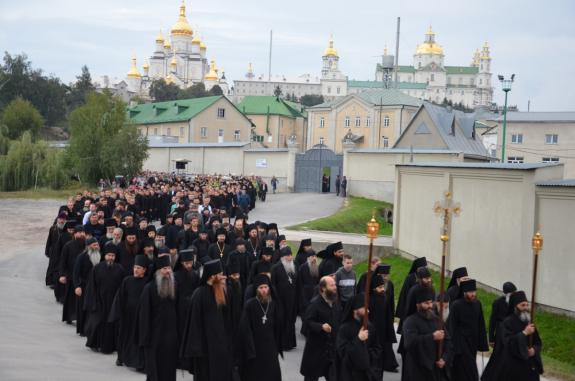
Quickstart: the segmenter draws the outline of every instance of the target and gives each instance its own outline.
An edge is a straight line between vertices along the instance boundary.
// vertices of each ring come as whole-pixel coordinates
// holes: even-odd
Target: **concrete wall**
[[[575,268],[575,258],[572,254],[575,240],[572,234],[568,234],[575,211],[575,188],[564,190],[562,195],[535,185],[538,181],[562,178],[564,168],[560,165],[530,170],[397,166],[394,223],[394,248],[418,256],[426,256],[428,260],[437,265],[441,263],[441,243],[439,239],[442,219],[434,214],[433,207],[435,202],[443,199],[443,193],[448,190],[452,192],[454,201],[461,203],[462,214],[453,220],[450,235],[450,250],[445,264],[449,271],[461,266],[467,266],[470,275],[486,286],[500,290],[504,281],[511,281],[530,295],[531,289],[533,258],[530,239],[539,225],[546,241],[541,257],[541,270],[539,274],[538,302],[559,309],[575,311],[575,284],[567,280],[569,269]]]
[[[288,191],[289,161],[289,152],[287,149],[281,150],[266,150],[261,149],[257,150],[249,150],[244,152],[243,167],[243,174],[250,176],[260,176],[268,185],[269,192],[272,192],[271,179],[274,175],[278,180],[278,191],[283,192]],[[268,166],[264,168],[255,165],[258,160],[265,160]]]

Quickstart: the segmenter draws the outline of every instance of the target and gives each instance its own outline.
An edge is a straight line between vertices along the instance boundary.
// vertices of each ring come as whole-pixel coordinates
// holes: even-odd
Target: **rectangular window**
[[[218,137],[224,137],[224,129],[219,129],[218,132]]]
[[[154,128],[154,136],[157,136],[158,134],[158,128]]]
[[[240,141],[240,130],[235,130],[234,133],[234,140],[236,141]]]
[[[558,135],[556,134],[546,134],[545,137],[545,143],[548,144],[558,144]]]
[[[218,108],[217,111],[217,117],[220,118],[225,118],[225,108]]]
[[[325,124],[325,120],[324,117],[320,117],[320,122],[319,126],[320,128],[324,128]]]
[[[167,136],[171,136],[171,128],[168,127],[167,130]]]
[[[366,127],[370,127],[371,125],[371,117],[368,116],[366,119],[366,123],[365,121]]]
[[[508,163],[524,163],[524,157],[513,156],[509,156],[507,160]]]
[[[207,127],[201,127],[201,138],[207,138]]]
[[[434,80],[434,76],[433,72],[430,76],[430,81],[433,82]]]
[[[542,157],[542,162],[545,163],[555,163],[559,162],[559,158],[555,157],[544,157],[543,159]]]
[[[387,137],[383,137],[383,146],[384,148],[388,148],[389,146],[389,139]]]
[[[390,123],[390,119],[389,116],[386,115],[384,118],[384,127],[388,127]]]
[[[184,136],[184,127],[180,127],[180,136]]]
[[[512,134],[511,137],[511,143],[518,144],[522,144],[523,142],[523,135],[521,134]]]
[[[322,145],[324,144],[324,139],[325,138],[321,137],[319,139],[319,144]]]
[[[344,122],[344,126],[346,127],[350,127],[350,118],[347,116],[346,115]]]
[[[356,116],[355,121],[355,127],[360,127],[361,125],[361,118],[360,116]]]

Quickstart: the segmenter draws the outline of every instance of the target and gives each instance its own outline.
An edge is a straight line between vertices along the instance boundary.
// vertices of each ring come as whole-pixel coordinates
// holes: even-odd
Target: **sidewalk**
[[[293,230],[287,230],[280,228],[280,234],[284,234],[288,240],[295,241],[300,241],[306,238],[311,238],[313,242],[322,242],[331,243],[340,241],[344,244],[361,245],[369,245],[369,240],[365,235],[350,233],[332,232],[328,231],[306,230],[299,231]],[[391,236],[381,236],[373,241],[374,246],[386,246],[391,247],[393,244]]]

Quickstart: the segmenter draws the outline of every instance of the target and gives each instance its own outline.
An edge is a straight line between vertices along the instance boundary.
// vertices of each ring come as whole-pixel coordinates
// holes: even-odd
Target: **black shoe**
[[[116,361],[116,366],[123,366],[123,364],[118,358]]]

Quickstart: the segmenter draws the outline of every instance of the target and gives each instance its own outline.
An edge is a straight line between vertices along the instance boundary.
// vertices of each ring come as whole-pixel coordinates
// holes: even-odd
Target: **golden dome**
[[[475,53],[474,53],[472,62],[472,66],[479,66],[480,62],[480,50],[478,49],[476,49]]]
[[[184,0],[182,0],[182,3],[180,7],[180,14],[178,20],[174,25],[171,30],[171,35],[176,35],[191,36],[193,35],[193,31],[187,20],[185,13],[185,7]]]
[[[481,55],[481,59],[484,60],[489,60],[490,58],[490,53],[489,46],[487,42],[485,42],[482,49]]]
[[[196,34],[192,40],[192,44],[199,45],[201,45],[201,40],[199,36],[199,35]]]
[[[338,55],[337,51],[333,46],[333,36],[330,36],[329,44],[327,48],[325,50],[323,56],[327,56],[338,57]]]
[[[424,54],[439,55],[443,55],[443,49],[440,45],[435,43],[435,34],[430,25],[425,34],[425,42],[418,45],[416,50],[416,54]]]
[[[131,67],[127,74],[128,77],[133,78],[140,78],[141,76],[141,75],[137,68],[136,61],[136,57],[132,58],[132,62]]]
[[[146,61],[143,66],[144,71],[145,70],[148,70],[149,69],[149,65],[147,61]]]
[[[206,44],[202,41],[200,44],[200,49],[202,50],[206,50],[207,48]]]
[[[165,40],[164,36],[163,35],[161,29],[155,40],[157,44],[158,43],[162,43],[163,44]]]
[[[174,55],[171,60],[170,63],[171,66],[176,66],[177,64],[177,60],[175,54]]]
[[[211,81],[215,81],[218,80],[217,69],[216,65],[215,60],[211,60],[209,73],[205,76],[205,80]]]
[[[171,74],[168,74],[165,78],[165,80],[166,84],[170,84],[174,82],[173,77],[172,78]]]
[[[164,47],[166,49],[172,50],[171,49],[171,42],[169,40],[165,40]]]

